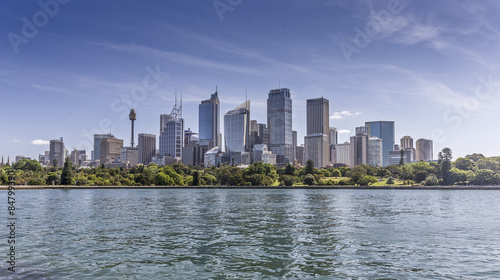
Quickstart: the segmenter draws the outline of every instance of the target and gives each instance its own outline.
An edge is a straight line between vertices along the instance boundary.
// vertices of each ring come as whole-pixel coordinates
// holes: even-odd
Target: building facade
[[[335,163],[338,164],[344,164],[348,166],[352,166],[351,161],[350,148],[351,146],[349,142],[344,142],[346,143],[336,144],[335,147]]]
[[[210,149],[214,147],[221,147],[221,142],[222,138],[220,132],[220,101],[218,97],[218,93],[217,91],[213,94],[212,94],[210,99],[204,100],[199,105],[199,136],[200,142],[206,142]]]
[[[413,141],[412,137],[408,136],[405,136],[400,139],[400,146],[402,149],[409,148],[414,148],[413,145]]]
[[[293,154],[292,116],[292,102],[290,90],[285,88],[270,90],[267,101],[267,123],[269,148],[272,153],[276,155],[277,163],[293,162],[294,157]]]
[[[240,105],[236,108],[228,112],[224,116],[224,135],[225,151],[226,153],[237,152],[246,152],[250,151],[250,101],[248,100]]]
[[[312,134],[304,137],[304,147],[305,152],[304,159],[305,161],[312,160],[316,168],[325,168],[329,164],[330,160],[330,154],[329,150],[328,137],[326,134],[321,134]]]
[[[57,162],[57,166],[59,167],[63,167],[65,159],[65,149],[63,141],[63,140],[62,136],[59,140],[50,140],[50,155],[49,164],[53,164],[55,159]]]
[[[100,160],[100,140],[109,138],[110,139],[116,139],[115,136],[110,133],[108,134],[94,134],[94,145],[93,158],[92,156],[91,160]]]
[[[382,139],[381,139],[377,137],[369,136],[368,139],[368,165],[379,167],[382,166],[383,160],[382,152],[383,150],[383,146]]]
[[[119,158],[121,154],[121,150],[123,146],[123,140],[119,139],[107,138],[104,138],[100,139],[100,163],[103,164],[107,164],[112,162],[117,158]]]
[[[141,163],[146,165],[152,162],[152,157],[157,154],[156,153],[156,135],[152,134],[140,133],[138,136],[138,163]]]
[[[173,108],[171,114],[164,114],[160,116],[160,125],[159,146],[159,150],[160,156],[170,155],[174,158],[182,158],[182,149],[184,141],[184,120],[182,117],[182,102],[179,106],[176,99],[176,103]]]
[[[433,142],[432,140],[424,139],[418,139],[416,142],[416,161],[432,161],[433,159]]]
[[[365,122],[366,132],[368,135],[377,137],[383,140],[382,141],[383,165],[384,167],[388,165],[389,151],[394,150],[395,142],[395,125],[394,121],[375,121],[373,122]]]
[[[329,100],[322,97],[318,98],[310,99],[306,100],[306,131],[307,135],[318,134],[322,134],[329,135]]]

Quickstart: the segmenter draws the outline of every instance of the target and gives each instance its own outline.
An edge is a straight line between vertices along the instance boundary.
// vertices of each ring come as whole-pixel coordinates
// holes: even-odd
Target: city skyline
[[[455,158],[477,152],[489,157],[498,155],[496,144],[487,127],[494,127],[500,104],[500,97],[496,95],[500,74],[497,51],[499,43],[498,3],[493,1],[456,3],[448,1],[412,1],[396,6],[394,1],[363,2],[341,1],[279,1],[262,3],[245,1],[222,14],[215,9],[212,2],[168,3],[154,2],[143,3],[101,2],[70,2],[58,5],[45,24],[38,23],[31,37],[23,35],[24,17],[32,23],[34,13],[46,10],[36,2],[7,2],[2,13],[0,28],[4,35],[0,49],[0,80],[2,103],[7,121],[2,122],[0,138],[0,154],[12,161],[18,154],[35,158],[49,149],[49,141],[63,137],[67,150],[93,150],[93,134],[112,134],[128,143],[130,136],[129,111],[136,108],[135,137],[140,133],[158,134],[158,115],[171,110],[176,92],[182,95],[185,114],[185,128],[198,132],[198,104],[218,88],[221,112],[227,112],[245,100],[252,100],[252,120],[266,124],[266,98],[270,89],[289,88],[293,95],[293,128],[298,134],[298,144],[302,144],[306,130],[306,99],[323,96],[331,101],[329,126],[338,128],[339,144],[347,141],[356,127],[370,121],[387,120],[396,122],[396,141],[406,135],[413,137],[434,140],[434,158],[443,147],[451,147]],[[13,34],[25,39],[16,42]],[[376,22],[377,32],[369,32]]]

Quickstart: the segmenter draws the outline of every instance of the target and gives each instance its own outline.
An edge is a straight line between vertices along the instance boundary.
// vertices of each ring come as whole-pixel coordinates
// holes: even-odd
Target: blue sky
[[[303,143],[305,127],[305,99],[324,96],[330,100],[330,125],[340,129],[340,141],[347,141],[355,127],[363,125],[365,121],[392,120],[396,122],[396,141],[406,135],[434,140],[434,153],[449,146],[457,157],[476,152],[489,156],[498,155],[500,92],[500,1],[351,1],[303,0],[255,1],[243,0],[191,1],[69,1],[41,0],[49,4],[45,10],[37,1],[3,0],[0,11],[0,98],[3,118],[0,123],[0,155],[9,156],[24,155],[34,157],[48,149],[47,140],[63,137],[67,148],[91,148],[92,134],[110,132],[130,143],[130,124],[126,115],[132,105],[137,111],[136,132],[159,134],[159,115],[173,110],[175,94],[182,95],[186,128],[198,132],[198,104],[212,94],[218,85],[222,114],[244,102],[246,91],[251,102],[251,118],[266,123],[266,100],[269,90],[280,86],[290,88],[293,100],[293,129],[298,131],[299,143]]]

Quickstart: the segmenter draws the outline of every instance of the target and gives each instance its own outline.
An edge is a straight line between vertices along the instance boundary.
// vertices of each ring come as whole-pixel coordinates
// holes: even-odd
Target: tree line
[[[361,186],[410,185],[432,186],[437,185],[500,185],[500,157],[485,157],[481,154],[474,154],[452,160],[452,150],[446,147],[439,154],[438,162],[418,162],[406,164],[393,165],[386,167],[377,167],[366,165],[358,165],[350,168],[346,167],[317,169],[313,166],[313,162],[309,160],[304,167],[298,168],[289,164],[285,167],[277,167],[270,164],[256,162],[249,166],[245,167],[226,165],[204,168],[176,163],[166,166],[160,166],[153,164],[135,166],[129,169],[119,168],[107,168],[102,165],[96,168],[78,168],[67,158],[62,169],[54,165],[43,167],[35,160],[22,159],[11,166],[0,166],[0,185],[9,185],[8,171],[13,170],[16,174],[14,183],[18,185],[41,185],[112,186],[285,186],[322,185],[326,186],[343,185]]]

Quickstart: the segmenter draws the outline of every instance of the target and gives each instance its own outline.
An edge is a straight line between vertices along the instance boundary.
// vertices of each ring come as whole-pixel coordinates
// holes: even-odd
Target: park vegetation
[[[246,167],[226,165],[205,168],[194,166],[189,166],[177,163],[166,166],[159,166],[155,164],[141,165],[129,169],[119,168],[107,168],[103,166],[95,168],[78,168],[66,158],[63,169],[52,165],[44,168],[35,160],[21,160],[10,166],[0,166],[0,185],[9,185],[7,172],[11,170],[15,172],[15,185],[35,185],[39,186],[52,185],[103,186],[307,186],[319,185],[324,186],[389,186],[482,185],[500,185],[500,157],[491,157],[487,158],[480,154],[474,154],[452,160],[452,151],[448,148],[444,148],[439,154],[438,162],[418,162],[406,164],[393,165],[386,167],[376,167],[365,165],[358,165],[350,168],[346,167],[316,169],[310,159],[303,168],[297,168],[289,164],[285,167],[278,167],[268,164],[258,162]]]

